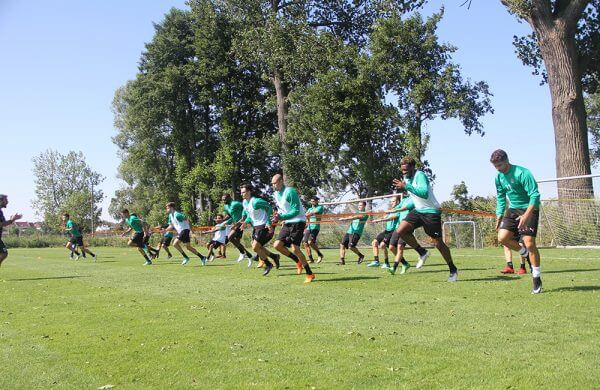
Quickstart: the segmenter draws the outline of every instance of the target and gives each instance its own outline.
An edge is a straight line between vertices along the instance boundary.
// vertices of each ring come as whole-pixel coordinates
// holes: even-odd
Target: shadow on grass
[[[600,271],[600,268],[595,268],[591,269],[571,269],[555,270],[551,270],[549,271],[545,270],[544,273],[566,273],[585,272],[589,272]]]
[[[502,275],[491,276],[486,278],[476,278],[464,279],[460,279],[460,268],[459,271],[459,280],[465,282],[487,281],[516,281],[521,279],[518,277]]]
[[[600,291],[600,286],[573,286],[569,287],[562,287],[554,289],[548,290],[545,291],[549,292],[561,292],[565,291],[567,292],[588,291]]]
[[[30,278],[10,279],[7,281],[30,281],[51,280],[70,279],[90,277],[88,276],[84,276],[75,275],[71,276],[64,276],[48,277]]]
[[[347,276],[349,277],[344,277],[328,279],[321,279],[323,280],[316,279],[315,281],[318,282],[335,282],[350,281],[371,280],[379,279],[382,277],[376,276]],[[317,278],[319,274],[316,274]]]

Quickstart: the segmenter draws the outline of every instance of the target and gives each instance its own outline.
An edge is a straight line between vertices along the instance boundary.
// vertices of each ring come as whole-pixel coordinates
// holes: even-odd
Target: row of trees
[[[484,134],[479,118],[492,110],[486,83],[466,81],[451,57],[456,48],[439,41],[436,31],[444,10],[426,19],[413,12],[423,1],[277,1],[193,0],[189,10],[172,9],[156,27],[156,34],[142,55],[137,76],[116,92],[113,105],[118,133],[114,138],[122,159],[119,174],[126,184],[113,199],[109,212],[114,215],[125,204],[154,220],[164,217],[163,203],[167,199],[176,200],[193,219],[198,209],[201,220],[213,211],[222,192],[236,190],[242,181],[252,182],[257,188],[267,190],[270,176],[279,170],[307,196],[318,189],[339,195],[350,190],[358,197],[390,192],[389,184],[397,172],[399,159],[407,153],[422,161],[429,137],[423,130],[424,123],[437,117],[460,119],[467,133]]]

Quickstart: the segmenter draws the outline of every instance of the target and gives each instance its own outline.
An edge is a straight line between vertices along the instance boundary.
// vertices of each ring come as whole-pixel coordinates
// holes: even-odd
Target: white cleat
[[[253,260],[251,259],[253,258],[248,258],[248,268],[252,267]]]
[[[246,255],[241,253],[237,259],[237,261],[238,263],[242,261],[245,257],[245,256]]]
[[[424,264],[426,260],[430,255],[429,251],[427,251],[421,256],[419,256],[419,259],[415,267],[417,269],[421,268]]]
[[[456,272],[451,272],[448,278],[448,282],[456,282],[458,279],[458,271],[454,271]]]

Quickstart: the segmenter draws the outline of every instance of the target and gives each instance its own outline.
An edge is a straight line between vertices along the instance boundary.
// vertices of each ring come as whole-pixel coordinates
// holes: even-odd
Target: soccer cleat
[[[242,261],[245,257],[245,254],[241,253],[237,259],[237,261],[238,263]]]
[[[308,262],[310,263],[314,263],[314,259],[310,258],[309,258]]]
[[[148,259],[144,264],[145,265],[152,265],[152,261]]]
[[[207,262],[207,258],[206,257],[201,255],[200,260],[202,265],[205,266]]]
[[[248,262],[247,267],[249,268],[251,267],[253,262],[253,258],[251,257],[252,258],[248,258]]]
[[[273,265],[269,263],[265,263],[265,270],[262,275],[265,276],[267,276],[270,272],[273,267]]]
[[[373,261],[366,266],[368,267],[378,267],[380,266],[380,262],[378,261]]]
[[[521,267],[521,269],[520,267],[517,273],[519,274],[517,275],[522,275],[527,274],[526,268]]]
[[[318,258],[316,262],[317,262],[317,264],[322,262],[323,260],[323,256],[318,256]]]
[[[396,269],[395,267],[389,267],[387,268],[388,272],[392,275],[395,275]]]
[[[391,268],[389,264],[387,263],[385,263],[381,265],[380,268],[383,269],[389,269]]]
[[[426,260],[430,255],[429,251],[425,250],[427,251],[421,256],[420,254],[419,259],[415,267],[417,269],[421,268],[424,264]]]
[[[357,264],[361,264],[364,260],[364,256],[360,256],[358,259]]]
[[[280,268],[280,256],[279,254],[275,254],[273,260],[275,264],[275,268],[278,269]]]
[[[342,265],[342,266],[346,264],[344,260],[340,260],[337,264],[336,262],[336,265]]]
[[[214,255],[212,255],[208,257],[208,262],[212,262],[215,258]]]
[[[533,280],[533,290],[532,288],[531,294],[538,294],[542,292],[542,282],[541,277],[535,277],[531,280]]]
[[[93,261],[96,262],[97,260],[97,255],[94,254],[92,257],[93,257]]]
[[[306,277],[304,283],[310,283],[315,280],[315,275],[313,274],[309,275],[306,275]]]
[[[168,254],[168,259],[171,259],[172,257],[172,255],[170,254]]]
[[[257,267],[258,268],[263,268],[265,266],[265,262],[261,259],[262,260],[259,260]]]
[[[297,262],[296,263],[297,274],[300,275],[302,273],[303,267],[302,263],[299,261]]]
[[[184,257],[183,262],[182,260],[181,265],[186,265],[189,261],[189,257]]]
[[[448,278],[448,282],[456,282],[458,279],[458,272],[457,270],[455,271],[450,273],[450,274]]]
[[[401,270],[400,274],[405,274],[410,267],[411,267],[409,263],[405,264],[401,264]]]
[[[503,274],[514,274],[515,272],[513,267],[509,267],[508,265],[503,268],[501,272]]]

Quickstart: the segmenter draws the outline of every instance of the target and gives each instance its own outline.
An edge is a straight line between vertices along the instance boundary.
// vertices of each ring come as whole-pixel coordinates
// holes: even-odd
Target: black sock
[[[197,256],[202,259],[203,258],[205,257],[199,253],[197,253]]]
[[[374,256],[374,260],[375,262],[379,262],[379,256]]]
[[[187,254],[182,250],[180,252],[184,258],[188,258]]]
[[[91,252],[89,252],[92,257],[95,257],[95,254]]]
[[[310,261],[314,261],[312,254],[310,256],[309,254],[309,259]]]
[[[248,250],[245,250],[245,255],[250,258],[252,257],[251,251],[250,253]]]
[[[86,257],[86,252],[83,252],[82,250],[82,255],[85,259]]]
[[[393,265],[393,269],[394,271],[397,270],[398,266],[399,266],[400,262],[396,262],[396,260]]]
[[[274,254],[270,252],[269,253],[268,257],[269,257],[274,260],[277,259],[278,255]]]
[[[273,264],[267,259],[261,259],[265,264],[265,266],[269,267],[273,267]]]
[[[312,272],[309,265],[307,263],[305,266],[304,264],[304,268],[305,270],[307,275],[312,275]]]
[[[80,256],[80,254],[77,250],[73,250],[73,254],[74,253],[78,256]]]
[[[319,257],[323,257],[322,252],[321,254],[320,250],[317,249],[316,251]]]
[[[384,261],[387,266],[391,265],[389,263],[389,259],[387,258],[385,258]]]
[[[457,268],[452,261],[449,264],[448,262],[448,266],[451,273],[455,273],[457,270]]]
[[[428,251],[422,247],[423,246],[418,245],[415,249],[420,256],[422,256]]]
[[[143,257],[147,260],[145,261],[150,261],[150,260],[146,254],[144,252]]]
[[[407,265],[409,265],[405,258],[403,256],[400,261],[402,264],[406,266]]]
[[[526,268],[524,263],[521,263],[520,266],[521,269],[525,269]]]
[[[513,263],[512,261],[508,262],[507,261],[507,266],[511,268],[514,268]]]
[[[298,257],[293,253],[290,253],[289,258],[293,260],[294,262],[298,263],[299,261]]]

